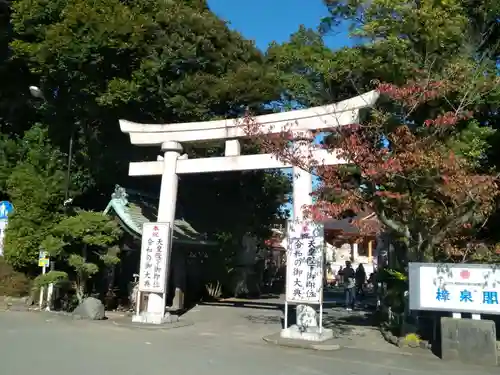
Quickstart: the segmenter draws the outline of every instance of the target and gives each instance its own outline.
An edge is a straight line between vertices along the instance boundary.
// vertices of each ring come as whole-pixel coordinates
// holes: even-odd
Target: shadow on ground
[[[246,308],[267,310],[274,309],[284,311],[284,301],[276,299],[274,300],[248,299],[241,299],[232,298],[216,301],[203,301],[199,303],[199,305],[212,306],[222,306]],[[337,308],[343,306],[343,302],[337,301],[325,301],[323,304],[323,309],[325,310],[333,308]],[[368,304],[362,308],[368,310],[373,309]],[[290,303],[288,308],[293,309],[295,305]]]
[[[343,303],[338,301],[328,301],[323,304],[323,327],[332,329],[336,337],[347,336],[359,336],[369,327],[373,329],[378,326],[373,309],[368,305],[364,305],[363,309],[352,311],[347,311],[342,307]],[[284,328],[285,324],[284,320],[285,306],[283,299],[239,299],[234,298],[217,301],[199,303],[200,305],[207,306],[221,307],[251,310],[260,310],[263,312],[248,313],[243,316],[251,324],[274,325]],[[288,309],[288,326],[296,324],[296,305],[289,304]]]
[[[233,298],[235,299],[228,299],[217,301],[212,301],[200,302],[199,305],[210,306],[223,306],[239,308],[259,309],[266,310],[284,310],[284,302],[277,300],[269,301],[265,300],[261,300],[239,299]]]

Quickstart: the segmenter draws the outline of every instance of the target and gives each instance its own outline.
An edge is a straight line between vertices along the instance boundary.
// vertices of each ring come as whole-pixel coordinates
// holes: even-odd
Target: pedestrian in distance
[[[359,264],[359,265],[356,270],[355,276],[356,282],[356,295],[359,299],[363,297],[364,297],[364,286],[366,282],[366,272],[364,268],[363,264]]]
[[[356,285],[355,276],[355,272],[350,261],[345,261],[345,267],[342,271],[342,276],[344,283],[345,303],[347,311],[351,311],[354,307],[355,303],[355,289]]]

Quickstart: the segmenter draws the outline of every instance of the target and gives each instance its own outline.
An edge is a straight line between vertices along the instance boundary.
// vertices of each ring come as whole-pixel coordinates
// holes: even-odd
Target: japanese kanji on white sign
[[[409,263],[409,288],[410,310],[437,310],[460,313],[489,314],[500,314],[500,305],[499,301],[500,291],[500,266],[492,264],[465,264]]]
[[[139,290],[143,292],[164,293],[166,286],[166,279],[169,251],[170,245],[169,241],[171,240],[170,233],[170,224],[166,223],[145,223],[143,226],[140,268],[139,277]]]
[[[322,303],[323,279],[323,266],[324,230],[322,225],[309,222],[298,222],[290,221],[288,224],[287,236],[288,240],[287,257],[286,294],[286,298],[288,302],[301,303],[318,304]]]

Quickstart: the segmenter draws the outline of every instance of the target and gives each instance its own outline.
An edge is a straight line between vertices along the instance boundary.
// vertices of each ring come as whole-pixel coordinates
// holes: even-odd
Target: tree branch
[[[472,204],[463,214],[458,216],[451,220],[445,225],[442,228],[438,233],[431,238],[429,242],[429,246],[433,246],[443,241],[446,235],[452,228],[464,225],[473,217],[476,208],[476,204]]]
[[[402,235],[409,239],[409,232],[407,226],[404,225],[393,220],[388,218],[383,208],[379,207],[376,209],[379,220],[385,225],[389,228]]]

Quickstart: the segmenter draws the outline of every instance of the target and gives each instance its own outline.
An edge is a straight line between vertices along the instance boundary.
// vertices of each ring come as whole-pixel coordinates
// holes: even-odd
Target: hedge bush
[[[15,271],[10,265],[6,263],[3,257],[0,257],[0,296],[22,297],[30,294],[30,289],[31,281],[25,274]]]

